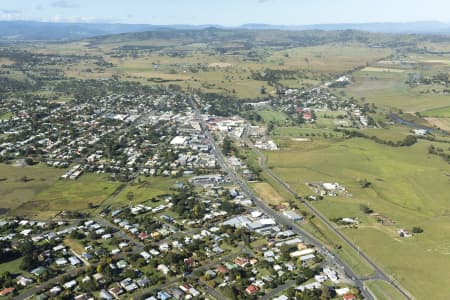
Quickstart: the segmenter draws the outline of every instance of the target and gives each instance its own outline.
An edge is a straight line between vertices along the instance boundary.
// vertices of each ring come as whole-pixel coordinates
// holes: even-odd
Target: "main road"
[[[194,110],[197,119],[213,153],[224,171],[240,188],[242,192],[248,196],[259,209],[267,215],[273,218],[280,224],[285,226],[303,238],[304,241],[314,246],[322,253],[333,259],[334,263],[340,267],[353,281],[354,283],[360,290],[365,299],[374,299],[365,289],[364,282],[368,278],[358,278],[351,268],[338,257],[334,256],[324,245],[309,233],[304,230],[294,222],[283,216],[265,204],[262,200],[258,198],[248,185],[229,164],[225,158],[222,152],[217,145],[209,130],[207,125],[196,103],[191,99],[189,99],[191,105]],[[372,279],[382,279],[377,276],[369,278]]]

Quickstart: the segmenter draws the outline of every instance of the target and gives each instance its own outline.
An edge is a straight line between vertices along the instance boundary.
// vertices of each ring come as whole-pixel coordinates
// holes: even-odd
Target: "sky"
[[[450,22],[450,0],[444,0],[273,0],[0,0],[0,20],[31,20],[57,22],[78,22],[152,24],[190,24],[194,25],[207,24],[234,26],[251,23],[259,23],[279,25],[297,25],[343,23],[389,22],[432,21]]]

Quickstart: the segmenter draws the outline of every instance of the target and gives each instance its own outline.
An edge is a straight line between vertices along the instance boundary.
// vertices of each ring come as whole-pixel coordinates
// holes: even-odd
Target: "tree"
[[[265,95],[267,92],[266,88],[263,86],[260,88],[260,93],[263,95]]]
[[[412,232],[416,234],[421,233],[423,233],[424,230],[420,227],[415,226],[415,227],[412,228]]]
[[[34,165],[35,163],[32,158],[26,158],[25,161],[26,164],[30,166]]]
[[[224,138],[222,146],[222,151],[224,154],[225,155],[230,155],[233,149],[233,146],[231,138],[229,138],[228,136]]]
[[[324,285],[322,288],[321,293],[320,299],[323,300],[327,300],[331,298],[329,287]]]
[[[273,121],[269,121],[267,129],[268,133],[269,133],[273,130],[275,126]]]
[[[402,142],[400,142],[402,146],[409,146],[413,145],[417,142],[417,138],[416,137],[412,135],[407,135],[409,136],[406,136]]]
[[[360,183],[359,181],[361,187],[363,188],[367,188],[371,186],[371,182],[370,182],[366,179],[362,179],[361,181],[360,179]]]
[[[127,193],[127,200],[131,202],[134,198],[134,193],[131,191]]]
[[[363,213],[368,214],[373,213],[373,210],[366,205],[365,204],[361,204],[360,207],[360,209]]]

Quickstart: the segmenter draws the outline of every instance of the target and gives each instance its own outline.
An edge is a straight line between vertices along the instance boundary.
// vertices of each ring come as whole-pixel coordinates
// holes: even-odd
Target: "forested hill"
[[[250,30],[269,31],[278,30],[294,32],[303,31],[344,31],[349,30],[364,31],[376,33],[415,34],[450,34],[450,24],[435,22],[386,23],[336,24],[325,24],[292,26],[257,24],[247,24],[237,27],[229,28],[218,25],[158,25],[136,24],[112,24],[108,23],[104,24],[86,23],[59,23],[28,21],[0,21],[0,41],[62,41],[82,39],[100,36],[111,35],[126,33],[155,32],[162,31],[163,33],[172,30],[198,31],[213,27],[216,28],[242,32],[242,30]]]
[[[91,46],[106,44],[124,44],[127,46],[122,46],[122,50],[159,50],[158,47],[173,46],[178,46],[201,43],[206,44],[218,51],[222,50],[225,53],[231,54],[233,50],[245,50],[254,49],[254,47],[268,47],[284,49],[285,48],[314,46],[337,43],[360,43],[365,44],[370,47],[415,47],[418,42],[450,41],[450,35],[395,34],[375,33],[353,30],[340,30],[336,31],[314,30],[299,30],[295,31],[291,30],[269,29],[264,30],[246,29],[228,29],[211,27],[200,30],[174,29],[166,29],[95,37],[87,39]],[[142,41],[151,41],[154,40],[155,44],[151,46],[142,44]],[[161,41],[165,41],[165,46],[155,46]]]

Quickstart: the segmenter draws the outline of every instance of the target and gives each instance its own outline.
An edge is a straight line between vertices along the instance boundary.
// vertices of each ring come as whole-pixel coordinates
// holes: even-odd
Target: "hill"
[[[183,30],[201,30],[212,27],[224,29],[259,30],[309,31],[311,30],[332,31],[338,31],[353,30],[377,33],[428,34],[450,34],[450,24],[435,22],[384,23],[353,23],[331,24],[300,25],[295,26],[260,24],[246,24],[236,27],[226,27],[219,25],[212,25],[208,24],[200,25],[185,25],[181,24],[175,25],[128,24],[94,23],[57,23],[30,21],[0,21],[0,40],[7,41],[61,41],[74,40],[94,37],[99,36],[150,31]]]

